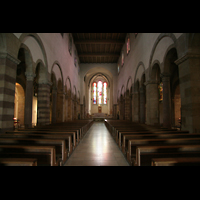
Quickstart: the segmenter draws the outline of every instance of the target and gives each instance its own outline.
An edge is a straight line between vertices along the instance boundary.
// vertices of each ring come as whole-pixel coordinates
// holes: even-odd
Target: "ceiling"
[[[128,33],[72,33],[73,38],[77,51],[78,56],[80,61],[80,63],[117,63],[120,56],[121,50],[125,42],[126,34]]]

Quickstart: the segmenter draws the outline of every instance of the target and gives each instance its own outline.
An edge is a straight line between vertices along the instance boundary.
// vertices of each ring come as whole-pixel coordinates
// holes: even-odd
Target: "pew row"
[[[33,158],[0,158],[0,166],[37,166],[37,159]]]
[[[0,159],[4,159],[4,164],[1,165],[6,165],[5,160],[8,164],[15,160],[15,165],[20,165],[16,163],[24,163],[27,158],[27,162],[31,159],[37,161],[36,164],[31,163],[33,167],[34,165],[41,166],[61,166],[65,163],[84,135],[94,122],[91,120],[83,120],[81,123],[80,121],[65,123],[61,123],[34,128],[26,129],[22,129],[14,131],[9,131],[4,134],[0,134]]]
[[[153,158],[151,162],[151,166],[200,166],[200,157],[179,157],[175,158]]]
[[[60,162],[60,160],[56,158],[56,150],[55,146],[36,146],[18,145],[0,145],[0,158],[33,158],[37,159],[37,163],[38,165],[53,166],[59,166]]]
[[[162,146],[183,145],[189,145],[187,144],[194,145],[196,144],[200,145],[200,138],[198,137],[194,137],[196,138],[172,138],[166,139],[168,138],[162,139],[141,139],[129,140],[127,155],[127,161],[132,165],[138,166],[136,165],[138,165],[137,161],[138,161],[137,157],[136,148],[140,146],[159,146],[164,145]]]
[[[183,144],[185,145],[181,145],[161,146],[138,146],[136,149],[136,158],[133,160],[136,162],[134,166],[151,166],[152,162],[153,159],[158,158],[187,158],[185,159],[196,158],[200,158],[200,145],[196,145],[192,144],[192,145],[187,144],[189,145]],[[189,164],[189,160],[188,160],[188,164]]]

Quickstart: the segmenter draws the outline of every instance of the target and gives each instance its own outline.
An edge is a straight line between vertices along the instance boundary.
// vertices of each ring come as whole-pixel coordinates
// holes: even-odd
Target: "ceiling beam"
[[[74,42],[76,44],[124,44],[125,42],[124,40],[120,40],[108,39],[109,40],[104,39],[90,40],[79,39],[75,39]]]
[[[81,57],[118,57],[121,55],[118,53],[79,53],[78,56]]]

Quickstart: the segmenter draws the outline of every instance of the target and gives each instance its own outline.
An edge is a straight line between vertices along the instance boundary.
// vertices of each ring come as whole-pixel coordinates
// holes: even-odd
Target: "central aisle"
[[[93,124],[84,137],[65,164],[64,166],[129,166],[129,165],[117,145],[108,131],[104,124],[104,122],[94,122]]]

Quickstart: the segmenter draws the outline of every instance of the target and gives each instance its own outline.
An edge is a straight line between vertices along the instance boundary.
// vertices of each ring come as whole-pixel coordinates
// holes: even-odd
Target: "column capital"
[[[164,81],[170,81],[170,79],[171,75],[168,73],[161,73],[160,76],[162,79],[162,81],[166,82]]]
[[[158,81],[154,80],[149,80],[145,82],[144,83],[145,87],[146,86],[150,84],[157,84],[158,86]]]
[[[28,72],[25,72],[26,80],[29,81],[33,81],[34,77],[36,77],[36,75],[32,73]]]
[[[144,86],[141,86],[139,90],[141,92],[139,93],[144,93],[145,91]]]
[[[13,62],[14,63],[18,65],[21,61],[10,54],[8,53],[2,52],[4,53],[0,53],[0,58],[6,59],[4,58],[6,58]]]
[[[41,81],[39,81],[38,84],[41,85],[45,85],[52,86],[52,82],[43,80]]]

